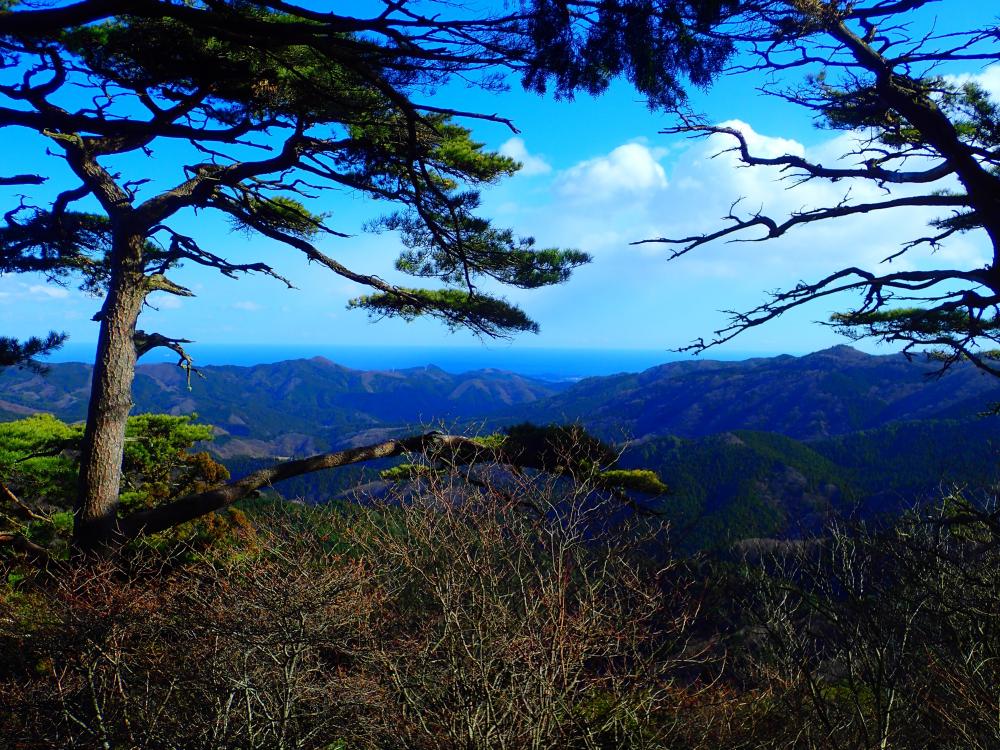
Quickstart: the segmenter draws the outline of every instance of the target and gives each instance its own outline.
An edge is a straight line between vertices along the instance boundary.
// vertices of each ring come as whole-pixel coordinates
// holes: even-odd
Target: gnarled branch
[[[448,449],[466,448],[482,451],[481,447],[469,438],[432,432],[421,435],[284,462],[255,472],[245,477],[204,492],[182,498],[158,507],[134,513],[119,521],[119,533],[125,539],[166,530],[182,523],[228,506],[250,495],[261,488],[302,474],[411,453],[433,453]]]
[[[0,176],[0,186],[29,185],[41,185],[48,179],[39,175],[29,174],[20,174],[7,177]]]

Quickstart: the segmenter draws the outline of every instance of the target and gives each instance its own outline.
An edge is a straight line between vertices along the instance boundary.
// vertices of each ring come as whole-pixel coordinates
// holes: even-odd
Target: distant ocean
[[[448,372],[457,373],[490,368],[499,369],[547,380],[575,380],[586,377],[640,371],[660,364],[691,358],[665,350],[601,349],[550,349],[495,346],[443,347],[305,346],[192,344],[188,348],[196,364],[245,366],[321,356],[346,367],[363,370],[390,370],[434,365]],[[54,362],[93,362],[95,344],[69,343],[46,361]],[[142,358],[141,363],[174,362],[177,358],[170,350],[158,349]],[[708,355],[708,359],[740,360],[753,356],[771,356],[766,354],[728,352]]]

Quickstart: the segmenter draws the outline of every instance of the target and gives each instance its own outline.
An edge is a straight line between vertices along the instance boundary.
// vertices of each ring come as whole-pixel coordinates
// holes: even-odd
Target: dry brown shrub
[[[699,608],[692,585],[676,562],[654,564],[644,543],[656,539],[658,529],[584,483],[521,474],[511,475],[473,471],[471,476],[453,472],[426,476],[419,493],[367,508],[351,529],[351,541],[371,567],[389,601],[377,626],[376,647],[369,653],[374,673],[382,675],[395,709],[383,712],[384,736],[396,735],[399,746],[418,748],[578,748],[661,747],[676,733],[677,696],[690,690],[692,672],[700,669],[708,651],[687,632]]]
[[[147,549],[132,560],[67,567],[35,580],[27,605],[7,622],[0,647],[10,658],[0,678],[1,716],[9,743],[18,748],[385,748],[688,748],[722,746],[719,716],[708,709],[731,701],[713,682],[719,666],[711,663],[715,644],[692,627],[699,614],[701,588],[683,565],[662,556],[663,529],[583,482],[479,470],[430,472],[416,484],[360,506],[284,510],[256,520],[252,543],[195,562]]]

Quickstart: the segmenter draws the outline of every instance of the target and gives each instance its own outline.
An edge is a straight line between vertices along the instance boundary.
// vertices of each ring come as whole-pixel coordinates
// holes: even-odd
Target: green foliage
[[[508,157],[484,149],[484,144],[472,140],[471,131],[443,115],[431,115],[415,120],[393,109],[381,108],[365,113],[346,124],[349,139],[338,158],[338,163],[349,171],[356,184],[370,183],[385,191],[381,197],[391,197],[390,191],[405,191],[414,187],[414,177],[427,188],[419,198],[427,201],[427,215],[471,207],[478,199],[478,193],[470,192],[463,202],[454,191],[459,181],[475,185],[492,183],[517,171],[517,163]],[[414,158],[431,168],[419,176],[414,174]],[[370,228],[379,229],[382,223],[374,222]]]
[[[72,455],[79,448],[82,432],[82,425],[68,425],[48,414],[39,414],[14,422],[0,423],[0,481],[14,492],[46,505],[65,505],[75,490],[76,468]]]
[[[70,509],[77,489],[78,457],[84,428],[81,424],[69,425],[50,415],[40,414],[21,420],[0,424],[0,483],[6,491],[0,499],[5,531],[14,531],[62,555],[72,531],[73,515]],[[144,414],[131,417],[127,425],[119,510],[123,515],[135,510],[155,506],[178,496],[204,490],[230,478],[227,469],[205,452],[191,452],[196,443],[212,440],[212,426],[194,423],[195,416]],[[179,538],[203,542],[223,536],[246,525],[239,513],[230,512],[223,517],[206,519],[179,532]]]
[[[434,169],[427,184],[419,189],[420,206],[389,215],[368,225],[371,230],[398,232],[406,249],[396,262],[397,269],[415,277],[436,279],[453,288],[439,291],[406,289],[353,300],[350,306],[367,308],[379,316],[400,316],[407,320],[426,313],[443,319],[450,327],[469,327],[491,336],[516,331],[537,331],[537,326],[516,307],[474,288],[476,279],[486,277],[518,288],[535,288],[567,281],[573,269],[590,261],[590,255],[576,250],[536,249],[533,237],[516,237],[511,229],[498,229],[488,220],[473,213],[481,206],[478,191],[456,191],[458,180],[473,183],[488,183],[517,170],[514,160],[483,150],[483,144],[472,141],[469,130],[440,117],[434,117],[417,124],[420,153]],[[398,149],[408,148],[409,123],[393,119],[364,127],[354,126],[351,131],[357,142],[351,150],[360,155],[358,179],[371,179],[372,158],[384,173],[378,183],[388,190],[408,190],[407,181],[412,179],[411,166],[398,158]]]
[[[850,87],[839,87],[828,84],[825,75],[821,74],[808,79],[820,93],[821,105],[817,107],[821,114],[823,124],[831,128],[851,131],[865,128],[874,133],[882,144],[894,149],[909,147],[924,147],[928,145],[927,134],[911,124],[886,99],[875,84],[867,85],[856,82]],[[898,85],[906,85],[910,97],[928,107],[938,110],[946,115],[963,141],[973,146],[987,149],[1000,145],[1000,108],[982,87],[972,82],[956,83],[939,76],[898,80]]]
[[[442,171],[459,176],[466,180],[476,183],[493,183],[502,177],[512,175],[519,170],[518,163],[510,157],[494,152],[484,151],[485,144],[471,140],[471,130],[441,116],[426,118],[422,126],[429,126],[433,134],[431,140],[431,153],[442,166]]]
[[[62,36],[67,48],[82,58],[88,67],[120,85],[136,90],[151,89],[170,93],[211,90],[214,103],[210,110],[213,119],[232,125],[248,117],[258,119],[286,115],[300,116],[312,121],[353,121],[353,113],[364,112],[386,101],[374,85],[305,44],[269,48],[228,40],[211,28],[197,27],[169,18],[156,19],[122,17],[69,30]],[[213,22],[224,29],[227,14],[237,22],[280,22],[295,19],[242,3],[218,7]],[[360,50],[364,43],[353,42]]]
[[[504,443],[504,452],[520,460],[527,460],[532,467],[555,473],[570,472],[579,480],[588,480],[604,469],[611,468],[617,463],[618,454],[613,447],[593,436],[579,423],[570,425],[552,424],[541,426],[526,422],[505,428],[507,439]]]
[[[534,238],[515,238],[511,229],[495,229],[489,220],[475,216],[469,211],[478,206],[478,194],[464,193],[456,196],[445,208],[446,213],[434,214],[432,224],[426,223],[426,216],[396,214],[383,220],[379,225],[384,229],[400,231],[404,245],[412,249],[401,255],[395,264],[398,270],[418,277],[437,278],[447,283],[462,285],[469,277],[486,276],[508,285],[529,289],[563,282],[568,279],[573,269],[590,261],[590,255],[576,250],[536,249]],[[446,248],[438,242],[442,233],[455,238]]]
[[[668,492],[668,488],[655,471],[647,469],[616,469],[619,456],[615,449],[589,434],[580,424],[538,426],[527,422],[506,428],[503,433],[494,433],[470,439],[476,446],[473,452],[462,448],[454,454],[438,455],[435,465],[402,463],[380,472],[380,479],[395,482],[406,482],[416,479],[432,479],[441,476],[446,467],[453,468],[460,465],[486,465],[494,463],[513,468],[519,473],[526,469],[534,469],[542,473],[569,480],[582,489],[595,489],[617,493],[637,493],[656,496]]]
[[[142,508],[155,506],[172,497],[201,491],[229,479],[229,472],[206,452],[189,453],[195,443],[212,440],[213,434],[212,426],[194,423],[195,416],[176,416],[157,414],[143,414],[130,418],[127,426],[123,470],[123,485],[120,497],[122,513],[126,513]]]
[[[487,336],[503,336],[516,331],[537,332],[539,327],[521,309],[502,299],[458,289],[425,290],[417,289],[404,289],[392,292],[367,295],[351,300],[348,307],[366,309],[374,318],[397,317],[410,321],[425,315],[440,319],[451,329],[466,327]]]
[[[36,357],[46,355],[60,348],[68,336],[64,333],[59,333],[52,331],[43,338],[33,337],[21,342],[13,338],[0,336],[0,370],[11,366],[26,367],[38,373],[47,373],[47,368],[35,361]]]
[[[243,207],[245,213],[232,216],[234,226],[251,234],[258,227],[278,230],[298,238],[311,239],[321,232],[323,216],[312,215],[301,202],[285,196],[266,197],[254,196],[247,198]],[[253,226],[246,222],[253,221]]]
[[[379,477],[385,481],[394,482],[404,482],[427,477],[434,475],[437,472],[434,468],[425,464],[406,463],[402,463],[387,469],[383,470],[379,472]]]
[[[67,540],[72,529],[73,516],[69,509],[76,487],[78,469],[75,457],[82,437],[82,425],[66,425],[51,415],[40,414],[19,421],[0,424],[0,530],[22,534],[29,541],[43,545],[58,555],[65,553]]]
[[[991,337],[1000,335],[1000,313],[989,316],[970,316],[967,311],[959,309],[892,308],[879,310],[836,314],[831,317],[831,322],[842,332],[854,339],[870,336],[879,336],[888,340],[905,335],[931,341],[938,335],[952,336],[966,334]]]
[[[507,435],[500,433],[491,433],[491,434],[480,436],[474,436],[470,439],[478,445],[483,447],[484,449],[497,451],[502,448],[507,440]]]
[[[625,491],[632,491],[655,496],[667,493],[669,489],[656,472],[646,469],[614,469],[601,472],[597,475],[596,480],[597,485],[606,489],[619,489]]]
[[[636,2],[564,3],[547,0],[534,0],[527,24],[531,50],[523,80],[526,88],[543,93],[552,84],[557,96],[570,97],[577,89],[597,94],[606,90],[612,80],[620,76],[628,78],[655,105],[676,106],[686,101],[685,78],[697,86],[705,86],[722,69],[734,48],[732,40],[724,35],[712,33],[711,24],[719,20],[724,11],[732,11],[741,4],[735,0],[640,0]]]
[[[6,224],[0,227],[0,273],[44,272],[49,280],[64,282],[74,276],[81,279],[80,287],[88,292],[102,289],[108,276],[107,256],[110,251],[111,231],[110,222],[106,216],[88,213],[66,211],[57,216],[39,209],[20,208],[6,214]]]

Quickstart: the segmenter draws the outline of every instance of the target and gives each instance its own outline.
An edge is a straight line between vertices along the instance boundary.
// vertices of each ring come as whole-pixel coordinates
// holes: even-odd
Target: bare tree
[[[9,739],[29,746],[179,748],[441,748],[661,748],[703,732],[692,728],[691,707],[706,697],[716,670],[710,641],[692,635],[702,588],[677,561],[654,562],[647,541],[663,539],[647,517],[621,513],[621,504],[593,485],[503,471],[438,468],[382,504],[288,509],[257,519],[257,532],[236,545],[203,552],[193,562],[184,546],[168,556],[161,550],[36,574],[23,588],[33,605],[0,609],[0,715]]]
[[[238,555],[218,556],[197,565],[163,565],[161,554],[135,557],[126,564],[106,562],[60,571],[43,599],[36,598],[34,624],[9,621],[2,634],[6,654],[17,640],[36,662],[25,666],[33,679],[17,681],[5,673],[0,692],[13,714],[4,718],[5,738],[28,746],[164,748],[324,748],[349,733],[361,738],[359,717],[372,708],[360,675],[343,675],[343,660],[360,646],[364,623],[378,600],[371,597],[371,578],[360,565],[330,551],[305,526],[291,527],[286,517],[263,525]]]
[[[974,232],[986,238],[992,254],[985,267],[937,267],[900,270],[847,267],[831,271],[826,277],[777,292],[767,301],[750,311],[731,311],[731,322],[708,340],[700,339],[685,349],[702,351],[807,303],[850,291],[861,298],[854,308],[834,316],[831,323],[848,335],[903,343],[907,353],[919,345],[940,349],[944,367],[964,357],[990,373],[1000,375],[990,345],[1000,339],[1000,108],[978,84],[943,74],[958,64],[974,66],[1000,62],[1000,33],[994,24],[960,31],[938,32],[926,13],[947,13],[949,4],[928,0],[860,0],[749,0],[730,4],[712,33],[733,43],[738,53],[728,72],[763,77],[761,92],[809,113],[820,126],[857,134],[857,147],[829,165],[791,154],[772,157],[755,153],[741,130],[712,124],[690,114],[681,114],[679,124],[663,132],[727,138],[742,167],[778,169],[789,189],[816,181],[845,184],[842,199],[831,205],[807,205],[785,217],[743,207],[737,198],[718,229],[683,237],[657,237],[642,241],[672,245],[674,259],[715,241],[760,242],[847,217],[865,215],[872,221],[896,221],[906,208],[941,209],[929,233],[917,234],[883,261],[887,266],[922,246],[934,249],[959,233]],[[849,186],[861,183],[877,186],[885,195],[879,200],[856,200]]]

